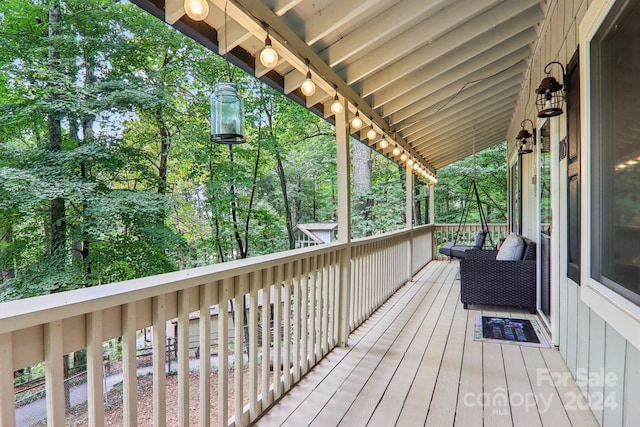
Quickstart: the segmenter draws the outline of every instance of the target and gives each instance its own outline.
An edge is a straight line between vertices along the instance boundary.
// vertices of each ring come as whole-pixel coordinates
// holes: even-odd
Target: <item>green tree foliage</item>
[[[293,247],[293,229],[297,223],[336,221],[337,200],[335,131],[329,123],[276,92],[128,2],[108,0],[5,0],[0,3],[0,301],[96,285],[284,250]],[[353,228],[356,237],[402,228],[405,222],[405,169],[374,152],[371,159],[371,190],[353,194],[354,211]],[[209,137],[209,96],[217,81],[235,81],[245,102],[247,144],[232,146],[214,144]],[[439,189],[446,190],[452,220],[459,189],[448,187],[447,171],[441,171]],[[469,164],[451,172],[451,176],[469,172]],[[491,218],[500,218],[499,209],[492,209]]]
[[[458,223],[461,218],[467,194],[471,181],[475,177],[482,205],[488,222],[503,223],[507,222],[507,204],[506,200],[507,178],[506,143],[502,143],[443,168],[438,171],[438,183],[435,187],[435,206],[437,223]],[[474,195],[471,194],[471,205],[467,222],[472,223],[479,223],[480,219]]]

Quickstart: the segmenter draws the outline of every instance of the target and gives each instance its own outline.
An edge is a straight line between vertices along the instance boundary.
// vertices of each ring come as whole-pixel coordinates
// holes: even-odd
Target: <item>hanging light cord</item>
[[[230,66],[231,65],[227,58],[229,42],[228,44],[228,19],[227,8],[229,0],[225,0],[224,14],[225,40],[225,44],[224,57],[226,65],[228,77],[230,82],[234,82],[234,74],[235,68]]]

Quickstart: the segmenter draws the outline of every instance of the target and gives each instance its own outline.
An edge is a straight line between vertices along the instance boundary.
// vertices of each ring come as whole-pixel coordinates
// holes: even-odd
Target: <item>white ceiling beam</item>
[[[376,46],[375,51],[347,65],[342,72],[348,84],[352,84],[361,80],[415,50],[425,44],[429,43],[453,29],[462,22],[466,21],[481,13],[495,4],[497,0],[459,0],[446,8],[385,43]]]
[[[315,93],[311,96],[306,98],[306,104],[307,108],[309,108],[319,103],[323,103],[328,99],[330,98],[330,97],[326,92],[319,88],[317,88]],[[332,96],[331,99],[333,99],[333,97]]]
[[[473,148],[466,147],[465,149],[453,152],[449,154],[435,157],[433,161],[434,168],[439,169],[446,166],[473,155]],[[483,150],[496,145],[503,141],[501,134],[503,132],[497,132],[496,134],[484,136],[487,141],[478,146],[476,152],[479,152]]]
[[[507,129],[510,117],[506,115],[501,118],[497,118],[493,120],[477,121],[466,122],[451,132],[443,136],[431,140],[426,144],[423,143],[418,149],[422,152],[426,150],[435,154],[439,152],[438,150],[460,144],[469,136],[469,143],[472,143],[474,131],[475,128],[476,141],[480,140],[476,137],[488,129],[494,130],[497,129]],[[509,103],[503,105],[512,107],[515,101],[514,97]]]
[[[451,4],[455,0],[442,0],[425,2],[424,0],[404,0],[395,4],[384,12],[345,36],[318,54],[332,67],[336,66],[351,57],[364,51],[374,44],[384,39],[388,39],[402,32]]]
[[[448,57],[413,72],[400,81],[377,92],[374,96],[378,107],[401,97],[404,99],[407,93],[415,90],[416,85],[424,86],[431,80],[443,75],[446,77],[458,75],[465,74],[472,70],[479,70],[514,52],[519,52],[520,57],[524,58],[529,53],[532,40],[530,36],[533,32],[526,31],[510,38],[479,55],[468,57],[452,54],[456,61],[450,61]]]
[[[507,122],[489,124],[474,128],[473,126],[462,129],[454,135],[453,135],[444,142],[440,142],[431,146],[423,148],[427,158],[434,158],[449,152],[463,151],[467,147],[472,151],[475,144],[477,154],[479,148],[488,135],[492,135],[494,137],[499,136],[502,132],[502,138],[504,141],[504,135],[508,126]]]
[[[171,25],[180,20],[185,13],[184,6],[184,0],[166,0],[165,5],[165,22]]]
[[[443,125],[450,126],[452,131],[458,127],[458,117],[463,116],[470,111],[477,112],[488,108],[490,109],[494,106],[499,106],[503,103],[518,95],[519,83],[517,83],[513,86],[509,87],[502,87],[490,93],[483,93],[478,95],[472,100],[465,104],[460,104],[454,108],[446,110],[440,114],[423,119],[420,123],[429,131],[440,129]],[[403,134],[408,140],[412,141],[413,146],[415,142],[419,137],[420,132],[409,136]]]
[[[476,37],[468,37],[467,31],[455,30],[397,61],[364,80],[361,84],[361,94],[364,98],[379,90],[420,69],[424,76],[432,76],[436,73],[440,73],[485,51],[515,37],[528,37],[528,43],[536,40],[536,34],[532,27],[537,21],[534,13],[525,13],[517,18],[504,22],[498,26],[492,27],[487,31],[483,30],[486,26],[479,28]],[[483,14],[481,19],[475,19],[474,22],[484,21],[487,14]]]
[[[450,85],[456,85],[459,91],[465,86],[459,82],[463,82],[471,84],[475,81],[489,78],[496,74],[504,71],[518,64],[522,59],[527,57],[530,50],[528,46],[520,49],[510,54],[491,63],[484,63],[481,61],[473,61],[479,68],[467,68],[467,66],[458,67],[445,75],[441,75],[425,84],[416,84],[413,90],[400,99],[396,99],[382,106],[383,117],[388,117],[394,114],[427,96],[431,93]],[[397,113],[392,122],[400,121],[396,118],[404,115]],[[379,105],[376,101],[372,105]]]
[[[425,118],[414,123],[415,126],[411,129],[411,133],[402,132],[403,136],[413,141],[425,130],[429,131],[435,127],[439,127],[441,123],[451,119],[466,113],[471,110],[472,111],[488,108],[494,105],[498,105],[513,96],[520,94],[520,83],[516,82],[511,86],[500,87],[480,93],[457,105]],[[419,132],[413,132],[413,129],[419,129]]]
[[[374,13],[381,6],[379,0],[336,0],[323,9],[319,11],[310,19],[305,20],[305,41],[310,46],[316,43],[333,31],[335,31],[343,25],[359,18],[365,13],[369,14]]]
[[[304,0],[269,0],[265,2],[277,16],[282,16],[290,10],[302,2]]]
[[[464,102],[478,94],[494,88],[494,87],[511,86],[522,83],[522,73],[526,68],[526,63],[522,60],[518,67],[514,67],[504,72],[469,87],[457,94],[454,84],[449,86],[440,91],[434,93],[422,101],[402,110],[403,113],[415,113],[395,125],[396,129],[406,136],[419,132],[425,127],[421,124],[423,120],[432,116],[446,109],[451,108],[460,103]]]
[[[480,123],[486,123],[500,121],[509,120],[513,112],[511,104],[514,97],[509,98],[511,99],[501,101],[500,104],[481,110],[471,110],[465,114],[461,115],[460,119],[453,122],[445,126],[435,127],[427,134],[415,139],[411,139],[411,144],[416,150],[420,151],[426,146],[443,140],[448,136],[462,128]]]
[[[330,67],[285,23],[270,9],[262,1],[246,0],[235,0],[229,3],[228,12],[233,18],[257,37],[265,35],[265,31],[262,27],[263,22],[271,28],[270,32],[274,48],[300,73],[306,73],[306,60],[310,61],[315,76],[322,76],[322,78],[314,78],[314,82],[322,88],[326,93],[333,93],[335,85],[341,94],[352,103],[358,103],[362,115],[372,116],[378,127],[386,133],[391,133],[391,128],[381,116],[350,86]],[[294,86],[295,74],[288,73],[285,77],[285,84],[290,90]],[[401,145],[419,160],[423,161],[415,151],[410,147],[406,141],[398,139]]]
[[[219,54],[224,55],[233,49],[251,38],[253,35],[237,22],[227,18],[227,23],[218,30]]]

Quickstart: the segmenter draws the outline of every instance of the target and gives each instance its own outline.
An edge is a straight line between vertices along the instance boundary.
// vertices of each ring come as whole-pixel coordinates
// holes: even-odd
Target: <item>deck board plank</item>
[[[416,274],[412,280],[398,290],[389,300],[350,335],[348,347],[336,348],[330,352],[256,423],[260,426],[287,425],[332,425],[359,426],[415,425],[500,426],[596,426],[597,422],[592,413],[583,406],[570,411],[565,407],[571,393],[579,393],[579,389],[571,378],[559,384],[540,380],[541,369],[567,376],[569,371],[557,350],[475,341],[473,332],[475,315],[506,316],[522,318],[536,318],[522,311],[480,306],[465,311],[459,301],[458,262],[434,261]],[[545,397],[534,408],[525,407],[522,398]],[[547,406],[548,396],[553,396],[551,404]]]

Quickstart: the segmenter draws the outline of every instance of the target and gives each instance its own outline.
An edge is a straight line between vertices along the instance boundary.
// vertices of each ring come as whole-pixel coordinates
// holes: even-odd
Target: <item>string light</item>
[[[383,149],[387,148],[389,144],[388,143],[386,139],[384,138],[382,138],[380,142],[380,147]]]
[[[267,34],[264,47],[260,54],[260,60],[263,66],[270,69],[276,66],[278,62],[278,54],[272,46],[271,39],[270,40],[268,29],[267,30]]]
[[[301,90],[304,95],[308,97],[314,95],[316,90],[316,86],[315,84],[312,80],[311,72],[312,71],[308,70],[306,75],[306,79],[305,80],[301,86]]]
[[[351,123],[351,127],[356,130],[362,129],[363,123],[359,115],[359,111],[357,109],[357,104],[356,107],[356,112],[355,116],[352,120]]]
[[[393,150],[392,153],[395,157],[396,156],[400,155],[401,151],[399,147],[396,146]]]
[[[343,106],[338,97],[338,93],[336,92],[333,103],[332,103],[331,107],[331,111],[335,116],[343,111]]]
[[[184,9],[186,14],[194,21],[200,21],[204,20],[207,16],[209,12],[209,6],[207,0],[185,0],[183,4]]]

